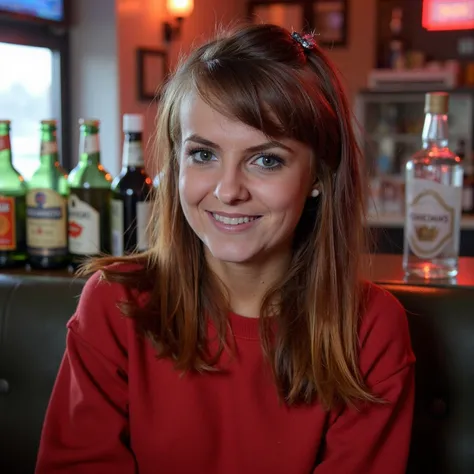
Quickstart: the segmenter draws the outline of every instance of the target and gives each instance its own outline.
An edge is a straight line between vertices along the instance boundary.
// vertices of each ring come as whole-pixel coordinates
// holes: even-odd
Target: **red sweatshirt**
[[[96,273],[86,284],[76,312],[68,324],[67,346],[46,416],[37,465],[37,474],[311,474],[403,474],[405,469],[409,447],[414,397],[413,358],[405,312],[392,295],[375,285],[370,289],[371,302],[360,328],[360,362],[363,376],[374,392],[388,401],[386,405],[370,405],[358,411],[349,408],[327,413],[317,404],[291,409],[280,403],[258,340],[258,320],[233,314],[229,316],[237,341],[237,357],[222,361],[229,369],[224,373],[180,375],[169,361],[157,360],[150,343],[137,337],[133,321],[121,316],[115,304],[126,297],[122,285],[100,281]]]

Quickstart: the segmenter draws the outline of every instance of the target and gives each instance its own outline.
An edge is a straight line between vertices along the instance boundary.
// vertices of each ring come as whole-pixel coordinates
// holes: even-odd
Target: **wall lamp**
[[[167,0],[167,9],[170,16],[174,18],[175,24],[168,22],[164,22],[164,40],[167,44],[179,37],[181,32],[181,27],[184,19],[190,16],[193,10],[194,6],[194,0]]]

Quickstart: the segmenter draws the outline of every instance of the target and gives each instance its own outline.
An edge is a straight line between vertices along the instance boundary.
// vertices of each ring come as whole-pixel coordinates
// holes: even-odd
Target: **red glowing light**
[[[474,29],[474,0],[423,0],[422,23],[423,28],[430,31],[465,30]]]

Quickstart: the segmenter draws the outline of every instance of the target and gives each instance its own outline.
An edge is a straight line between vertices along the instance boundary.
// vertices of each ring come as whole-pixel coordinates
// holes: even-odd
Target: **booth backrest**
[[[437,288],[418,286],[387,284],[383,286],[397,297],[407,309],[413,347],[417,358],[416,371],[416,404],[408,474],[474,474],[474,289],[457,287]],[[73,313],[84,282],[77,279],[53,277],[11,276],[0,275],[0,474],[33,474],[43,419],[52,388],[65,346],[66,323]]]

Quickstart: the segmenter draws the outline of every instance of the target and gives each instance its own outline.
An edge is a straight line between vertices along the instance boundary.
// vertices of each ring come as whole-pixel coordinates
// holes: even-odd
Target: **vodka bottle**
[[[450,150],[448,144],[448,108],[449,96],[446,92],[427,93],[425,101],[425,120],[422,135],[423,148],[406,163],[406,211],[404,233],[403,267],[406,274],[421,277],[425,279],[448,279],[457,276],[460,239],[460,226],[462,202],[463,170],[461,159]]]

